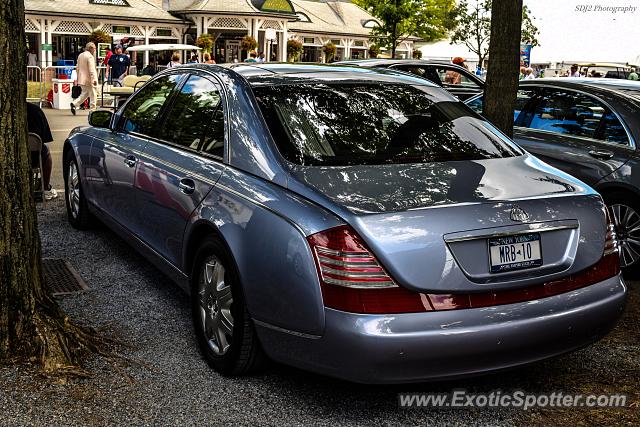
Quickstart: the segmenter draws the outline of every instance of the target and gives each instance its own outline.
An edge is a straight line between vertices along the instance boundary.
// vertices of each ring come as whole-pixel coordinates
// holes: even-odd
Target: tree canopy
[[[459,43],[463,44],[472,52],[478,56],[479,64],[483,64],[484,60],[489,52],[489,45],[491,34],[491,18],[492,0],[462,0],[454,10],[455,22],[455,29],[451,36],[451,44]],[[535,20],[531,15],[530,10],[524,5],[522,13],[521,42],[535,46],[539,45],[537,38],[539,32],[533,21]]]
[[[445,38],[455,22],[454,18],[455,0],[354,0],[354,2],[366,10],[379,20],[380,25],[373,28],[371,34],[371,38],[377,45],[385,47],[391,50],[394,57],[398,45],[413,35],[427,41],[435,41]]]

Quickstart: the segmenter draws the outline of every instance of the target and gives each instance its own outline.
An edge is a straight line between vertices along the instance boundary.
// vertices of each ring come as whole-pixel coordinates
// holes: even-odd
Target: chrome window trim
[[[557,225],[545,223],[538,223],[524,224],[527,228],[523,230],[514,231],[492,232],[488,232],[482,233],[482,230],[478,230],[479,234],[468,233],[458,237],[451,237],[443,236],[446,243],[452,243],[475,240],[479,240],[491,238],[502,237],[540,232],[541,233],[569,229],[576,229],[579,227],[579,223],[575,220],[555,221]]]
[[[578,93],[594,99],[606,106],[610,110],[623,126],[629,143],[623,145],[593,138],[584,137],[567,134],[563,134],[555,132],[540,130],[533,128],[523,128],[526,129],[530,129],[536,131],[540,131],[556,135],[560,135],[602,143],[608,144],[619,147],[625,147],[635,151],[636,147],[636,142],[627,124],[617,112],[612,108],[610,104],[598,96],[579,89],[571,88],[550,84],[539,84],[528,84],[520,86],[520,88],[534,87],[537,88],[550,88]]]
[[[582,140],[588,142],[607,145],[631,151],[635,151],[635,148],[628,144],[624,144],[624,145],[588,137],[560,133],[547,130],[517,126],[514,126],[514,131],[535,132],[552,135],[555,135],[575,139]]]
[[[231,134],[231,121],[229,115],[229,102],[228,104],[229,95],[226,87],[221,79],[214,73],[210,70],[206,70],[201,68],[196,68],[183,65],[179,67],[182,70],[188,70],[190,75],[198,75],[202,76],[205,75],[213,79],[216,85],[224,95],[222,100],[224,103],[224,108],[225,126],[226,130],[224,140],[224,155],[226,158],[226,162],[223,157],[223,164],[230,164],[231,158],[230,143],[229,139]]]

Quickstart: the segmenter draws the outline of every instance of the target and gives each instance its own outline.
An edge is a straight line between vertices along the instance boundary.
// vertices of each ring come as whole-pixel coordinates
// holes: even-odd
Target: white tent
[[[197,50],[201,50],[201,48],[192,45],[182,44],[151,44],[147,45],[138,45],[132,46],[127,48],[127,52],[136,52],[169,51]]]
[[[469,50],[466,46],[459,44],[452,44],[447,40],[443,40],[441,41],[423,44],[419,48],[422,53],[424,59],[446,60],[450,60],[455,57],[461,57],[465,59],[467,63],[477,63],[478,59],[477,55]]]

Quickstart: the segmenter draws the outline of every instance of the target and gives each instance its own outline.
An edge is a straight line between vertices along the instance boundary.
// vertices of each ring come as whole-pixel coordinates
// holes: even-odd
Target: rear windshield
[[[489,159],[515,156],[523,154],[488,123],[459,101],[439,100],[420,86],[401,84],[299,84],[255,87],[254,92],[267,123],[280,151],[289,161],[304,165],[345,165],[415,163]]]

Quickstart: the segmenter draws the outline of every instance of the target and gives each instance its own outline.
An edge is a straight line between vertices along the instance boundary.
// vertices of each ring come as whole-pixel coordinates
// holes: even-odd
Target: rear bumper
[[[478,374],[525,364],[551,357],[585,346],[601,338],[614,327],[623,309],[626,298],[626,287],[620,275],[602,282],[564,294],[527,302],[483,308],[425,313],[388,315],[361,315],[326,309],[326,329],[321,337],[300,336],[260,324],[256,326],[266,354],[278,361],[323,374],[363,383],[393,383],[414,382]]]

